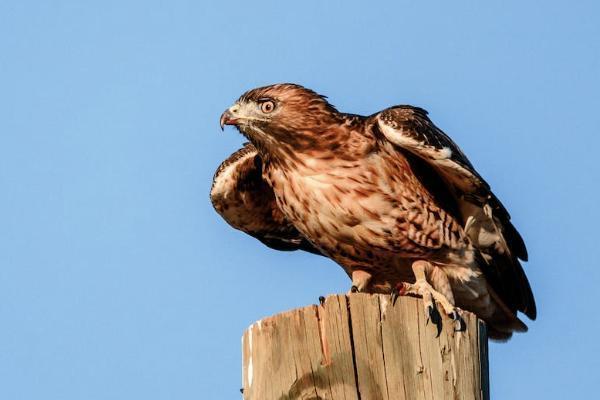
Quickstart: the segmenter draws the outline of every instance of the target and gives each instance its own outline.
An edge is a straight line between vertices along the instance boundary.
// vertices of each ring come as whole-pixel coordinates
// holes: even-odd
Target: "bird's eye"
[[[270,113],[275,109],[275,105],[273,101],[268,100],[260,103],[260,108],[263,113]]]

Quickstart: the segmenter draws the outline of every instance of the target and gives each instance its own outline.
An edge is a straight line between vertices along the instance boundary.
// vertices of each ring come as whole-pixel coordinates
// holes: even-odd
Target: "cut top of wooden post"
[[[486,326],[472,314],[462,311],[467,328],[465,332],[455,332],[453,321],[443,315],[443,329],[438,338],[435,326],[427,321],[421,300],[410,297],[400,297],[393,307],[389,295],[350,294],[328,296],[323,304],[296,309],[263,319],[253,324],[245,331],[242,339],[243,355],[243,396],[245,400],[322,399],[332,400],[461,399],[487,400],[489,396]]]

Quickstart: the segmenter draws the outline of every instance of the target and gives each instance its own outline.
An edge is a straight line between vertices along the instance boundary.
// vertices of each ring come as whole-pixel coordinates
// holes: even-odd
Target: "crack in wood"
[[[359,384],[357,364],[355,349],[354,338],[352,324],[352,316],[350,304],[350,300],[348,296],[345,296],[345,302],[347,307],[348,319],[348,325],[351,348],[351,351],[353,364],[354,376],[356,386],[357,400],[361,400],[361,394]]]
[[[423,323],[426,317],[421,300],[413,298],[399,298],[395,306],[387,304],[388,298],[383,295],[352,294],[329,296],[321,306],[315,305],[279,314],[252,325],[242,337],[243,357],[243,396],[245,400],[419,400],[442,399],[489,400],[489,382],[487,366],[487,340],[485,326],[470,313],[463,315],[467,324],[467,332],[456,333],[451,329],[452,321],[444,316],[444,324],[448,324],[437,339],[433,329]]]

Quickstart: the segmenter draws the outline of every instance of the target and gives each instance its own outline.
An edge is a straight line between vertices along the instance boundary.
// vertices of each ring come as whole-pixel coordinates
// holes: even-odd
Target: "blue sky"
[[[600,352],[597,300],[600,267],[597,259],[599,214],[600,32],[598,1],[573,2],[469,1],[319,2],[236,1],[208,4],[192,1],[56,1],[50,2],[2,1],[0,13],[0,399],[239,399],[241,332],[256,319],[284,310],[316,302],[321,294],[347,291],[350,283],[340,268],[326,259],[306,254],[277,253],[227,226],[212,209],[207,196],[216,165],[244,142],[232,129],[220,132],[217,118],[245,89],[282,81],[296,82],[322,92],[342,111],[369,114],[394,104],[414,104],[428,109],[433,120],[459,143],[511,212],[528,245],[531,260],[526,266],[538,303],[539,317],[527,333],[490,348],[492,398],[581,398],[595,390]]]

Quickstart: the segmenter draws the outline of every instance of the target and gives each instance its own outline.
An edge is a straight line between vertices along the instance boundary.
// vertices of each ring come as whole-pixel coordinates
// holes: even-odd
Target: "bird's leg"
[[[457,309],[454,305],[454,300],[451,288],[446,275],[441,269],[424,260],[418,260],[412,263],[412,267],[416,280],[414,284],[403,282],[399,283],[392,291],[392,302],[394,303],[396,299],[399,295],[414,295],[422,297],[426,312],[432,323],[436,325],[439,337],[441,330],[441,318],[435,304],[436,302],[440,304],[446,314],[455,321],[458,321],[458,327],[457,331],[463,331],[465,328],[465,324]],[[435,290],[426,277],[429,276],[431,281],[436,285]]]
[[[366,291],[366,289],[372,277],[371,274],[363,270],[353,270],[352,273],[352,286],[350,290],[351,293],[362,292]]]
[[[466,331],[466,324],[461,316],[458,308],[454,306],[455,302],[452,289],[450,283],[446,274],[442,268],[436,266],[432,266],[432,269],[429,275],[429,281],[435,290],[443,296],[451,306],[451,310],[445,307],[444,310],[447,314],[456,324],[455,331]]]

